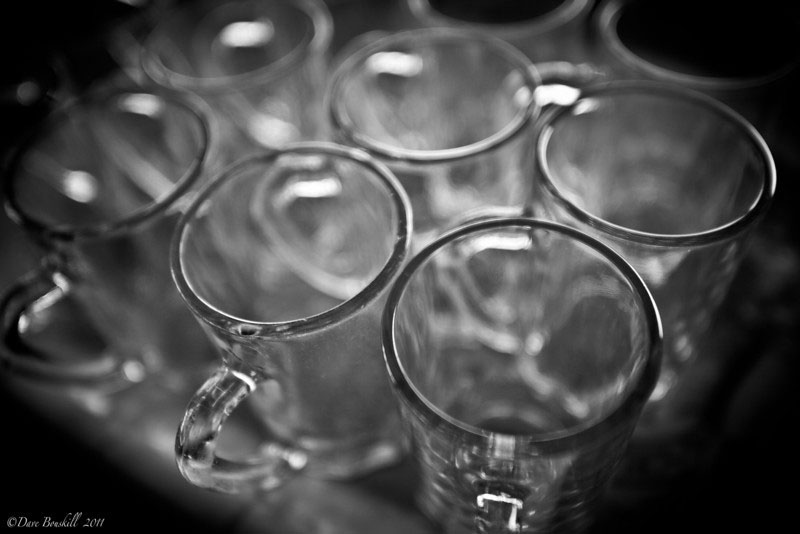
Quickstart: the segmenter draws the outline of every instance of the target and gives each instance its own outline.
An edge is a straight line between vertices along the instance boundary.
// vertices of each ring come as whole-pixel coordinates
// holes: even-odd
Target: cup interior
[[[642,288],[620,269],[620,262],[578,234],[551,226],[536,227],[525,224],[491,225],[492,221],[471,226],[481,229],[452,233],[454,237],[437,241],[416,260],[393,310],[389,363],[397,382],[409,384],[415,403],[460,427],[475,431],[530,436],[539,439],[574,433],[607,417],[633,394],[653,386],[642,379],[655,341],[649,297],[641,295]]]
[[[599,13],[600,34],[606,45],[626,63],[660,79],[678,81],[691,86],[727,90],[751,88],[770,82],[784,75],[800,62],[800,53],[794,41],[798,28],[796,18],[790,10],[776,2],[769,2],[758,9],[719,0],[712,0],[700,3],[689,0],[612,0],[604,4]]]
[[[392,35],[356,52],[348,58],[335,76],[332,92],[331,103],[334,118],[347,136],[362,141],[367,145],[379,145],[389,150],[412,151],[434,151],[455,149],[476,145],[518,129],[532,112],[534,91],[538,82],[524,56],[500,41],[465,32],[441,30],[413,31]]]
[[[759,137],[745,121],[707,99],[680,92],[629,88],[588,94],[555,116],[544,128],[539,149],[545,177],[560,198],[580,210],[589,217],[635,232],[673,236],[710,232],[743,219],[769,192],[770,160]]]
[[[208,1],[194,2],[181,6],[169,14],[154,31],[146,46],[145,65],[151,75],[164,85],[176,87],[188,86],[195,90],[212,89],[216,81],[225,88],[236,81],[241,82],[249,75],[272,72],[302,56],[315,37],[316,23],[307,3],[281,0],[266,2],[243,0],[230,0],[221,3]]]
[[[200,302],[224,316],[255,323],[281,323],[303,320],[335,309],[342,304],[365,296],[390,269],[396,269],[407,245],[407,224],[405,199],[386,174],[360,159],[338,152],[311,150],[284,151],[246,160],[232,169],[204,194],[188,215],[180,230],[178,275]]]
[[[147,215],[161,206],[165,209],[198,174],[205,159],[208,148],[207,127],[204,116],[186,102],[148,92],[124,91],[83,98],[57,111],[44,121],[37,131],[21,148],[14,161],[7,190],[13,211],[26,222],[53,231],[72,233],[106,231]]]

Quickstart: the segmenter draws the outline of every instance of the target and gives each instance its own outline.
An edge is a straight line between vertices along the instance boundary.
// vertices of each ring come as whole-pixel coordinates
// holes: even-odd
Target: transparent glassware
[[[389,170],[362,151],[327,143],[300,143],[240,160],[200,194],[178,226],[171,257],[175,282],[186,303],[219,349],[220,367],[193,396],[177,432],[176,457],[182,474],[192,485],[233,493],[275,489],[299,475],[324,478],[351,478],[397,461],[404,452],[397,415],[381,354],[379,317],[389,288],[406,259],[411,237],[411,214],[406,195]],[[264,442],[245,460],[217,455],[222,429],[231,413],[247,398],[264,431]]]
[[[740,113],[770,140],[779,121],[783,103],[792,97],[787,79],[796,75],[800,59],[800,52],[795,44],[795,37],[800,27],[796,12],[788,3],[768,2],[756,9],[746,5],[714,0],[699,3],[688,0],[607,0],[598,5],[592,26],[594,48],[598,56],[596,62],[604,67],[611,77],[625,79],[644,79],[676,84],[703,92],[725,103]]]
[[[389,34],[350,52],[334,71],[327,93],[327,104],[335,141],[363,149],[390,167],[408,194],[414,211],[415,227],[414,248],[418,249],[457,221],[488,208],[523,206],[530,194],[533,158],[530,148],[534,138],[533,124],[540,111],[534,93],[540,85],[539,76],[529,59],[516,49],[496,38],[458,29],[432,28]]]
[[[724,104],[703,94],[674,85],[651,82],[616,82],[588,88],[573,105],[553,109],[543,120],[537,153],[541,189],[535,199],[534,214],[579,228],[611,246],[630,262],[646,281],[658,304],[664,328],[664,357],[659,382],[645,410],[631,449],[639,456],[628,474],[655,488],[663,476],[669,478],[698,465],[713,442],[711,422],[703,420],[703,404],[717,377],[707,372],[694,374],[700,361],[720,369],[725,366],[713,349],[714,322],[747,249],[751,236],[769,209],[776,190],[776,168],[768,146],[751,124]]]
[[[142,67],[149,77],[163,87],[198,94],[206,100],[214,111],[231,161],[244,154],[266,148],[276,148],[287,143],[324,137],[325,123],[322,108],[322,93],[325,81],[329,49],[333,30],[331,14],[322,0],[274,0],[263,2],[248,0],[231,0],[219,2],[209,0],[180,4],[163,16],[143,44]]]
[[[214,354],[172,285],[168,252],[174,224],[194,189],[209,175],[213,149],[204,106],[190,99],[140,90],[117,89],[89,94],[59,107],[43,120],[15,151],[5,174],[4,195],[6,212],[45,253],[40,267],[6,288],[0,301],[2,328],[0,351],[4,372],[39,382],[100,390],[126,387],[156,373],[166,380],[184,381],[189,372]],[[58,333],[60,346],[47,341]]]
[[[525,218],[502,217],[459,226],[427,246],[407,264],[393,288],[384,311],[383,334],[384,354],[422,478],[415,499],[420,509],[447,532],[578,532],[591,525],[600,497],[623,454],[644,405],[655,386],[660,367],[661,329],[658,313],[648,289],[635,271],[611,249],[578,230],[551,222]]]
[[[501,38],[519,48],[535,62],[553,62],[560,61],[578,64],[586,61],[588,41],[590,14],[595,0],[556,0],[544,1],[506,0],[405,0],[409,10],[416,20],[427,26],[467,28]]]

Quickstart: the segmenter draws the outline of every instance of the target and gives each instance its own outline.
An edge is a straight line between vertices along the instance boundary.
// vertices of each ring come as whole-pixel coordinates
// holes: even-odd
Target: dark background
[[[601,515],[596,532],[715,532],[730,529],[748,532],[777,532],[793,528],[798,498],[798,442],[796,436],[800,418],[798,352],[800,298],[798,264],[800,249],[798,225],[798,171],[800,167],[797,101],[795,96],[777,116],[779,135],[772,146],[778,165],[778,194],[750,257],[745,262],[724,310],[733,323],[745,316],[744,332],[721,329],[721,344],[729,340],[739,343],[720,393],[716,417],[721,421],[723,438],[719,452],[704,467],[703,475],[682,481],[633,509],[608,507]],[[158,528],[200,532],[225,531],[226,523],[217,524],[174,505],[146,484],[116,467],[88,443],[62,430],[0,383],[0,416],[2,420],[2,465],[0,471],[3,488],[1,525],[11,516],[64,518],[69,512],[81,512],[84,517],[105,518],[104,530],[124,532]],[[0,11],[0,59],[3,88],[0,122],[0,154],[5,160],[10,146],[51,107],[48,98],[21,106],[6,90],[26,77],[35,76],[54,94],[63,89],[63,79],[53,69],[54,63],[68,75],[72,91],[78,91],[116,66],[101,43],[111,25],[135,13],[135,9],[113,0],[82,0],[75,2],[27,0],[23,2],[3,2]],[[4,286],[37,263],[38,252],[4,215],[0,224],[0,285]],[[753,3],[751,9],[770,9],[770,3]],[[800,96],[800,84],[795,81],[790,93]],[[408,495],[393,496],[402,502]]]

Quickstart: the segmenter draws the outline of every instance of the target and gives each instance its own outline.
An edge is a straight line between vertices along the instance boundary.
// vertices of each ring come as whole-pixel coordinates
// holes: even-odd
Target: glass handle
[[[71,289],[69,281],[62,275],[44,265],[38,269],[30,272],[13,283],[0,297],[0,363],[4,372],[36,381],[54,383],[66,386],[88,387],[112,390],[140,380],[143,376],[142,363],[127,360],[111,352],[104,347],[86,358],[82,357],[80,361],[68,361],[33,346],[25,340],[25,334],[32,330],[43,330],[52,325],[59,313],[55,306],[69,296]]]
[[[216,453],[218,438],[228,417],[236,408],[257,386],[257,380],[248,374],[222,366],[195,394],[191,400],[178,430],[176,442],[176,457],[179,469],[183,476],[194,485],[226,493],[241,493],[247,491],[269,490],[281,485],[306,466],[307,457],[303,452],[272,442],[265,443],[260,449],[260,453],[256,458],[245,461],[234,461],[219,457]]]

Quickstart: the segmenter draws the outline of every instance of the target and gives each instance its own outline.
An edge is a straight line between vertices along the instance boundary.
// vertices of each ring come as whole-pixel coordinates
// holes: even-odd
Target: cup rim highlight
[[[343,83],[345,78],[370,55],[385,48],[405,44],[412,48],[420,43],[464,41],[479,42],[519,70],[526,79],[527,84],[534,90],[541,85],[541,78],[535,66],[528,57],[512,45],[498,38],[461,28],[420,28],[396,32],[379,38],[375,41],[356,50],[343,60],[332,74],[326,95],[328,113],[334,131],[341,133],[348,142],[377,155],[378,157],[420,164],[432,164],[464,159],[500,146],[521,135],[528,124],[533,122],[539,113],[539,106],[532,92],[526,106],[517,113],[508,124],[488,137],[467,145],[442,149],[424,150],[404,148],[382,142],[360,132],[342,104]]]
[[[465,434],[473,438],[486,440],[499,437],[525,443],[542,451],[557,451],[567,449],[577,441],[592,440],[602,435],[606,428],[615,426],[625,420],[630,411],[644,405],[656,383],[660,371],[663,333],[660,315],[652,294],[640,276],[626,260],[607,245],[577,229],[559,223],[528,217],[498,217],[463,225],[444,234],[427,246],[408,262],[393,285],[385,306],[382,322],[382,342],[386,364],[395,389],[400,393],[404,401],[411,405],[417,414],[436,427],[460,434]],[[594,250],[615,266],[639,297],[647,326],[650,342],[649,351],[637,379],[637,383],[617,405],[602,417],[565,430],[546,433],[541,436],[507,434],[485,430],[452,417],[440,409],[423,395],[412,382],[403,366],[395,343],[394,330],[397,308],[408,284],[418,271],[434,253],[463,237],[489,230],[512,227],[556,232],[581,243]]]
[[[142,87],[125,87],[98,90],[67,101],[49,113],[28,133],[14,150],[4,173],[3,192],[6,210],[12,219],[23,227],[48,239],[68,242],[101,239],[128,232],[167,211],[178,203],[184,195],[200,178],[210,155],[211,137],[208,109],[192,95],[155,91]],[[69,119],[73,111],[93,102],[104,106],[125,95],[146,95],[155,97],[171,106],[183,109],[198,126],[200,135],[198,149],[191,163],[167,194],[134,210],[129,214],[116,220],[82,226],[46,223],[28,214],[18,202],[14,193],[14,185],[24,158],[28,153],[50,129]]]
[[[165,34],[171,21],[182,16],[192,6],[178,5],[171,9],[162,21],[148,35],[141,50],[140,62],[145,73],[159,85],[179,90],[196,92],[200,94],[213,94],[245,90],[281,77],[315,53],[326,50],[331,42],[333,34],[333,18],[324,2],[320,0],[276,0],[286,7],[302,11],[312,25],[312,34],[306,36],[288,53],[277,61],[255,70],[231,76],[204,77],[180,73],[167,67],[160,58],[159,43],[168,38]],[[212,6],[216,9],[224,6],[228,2],[216,3],[206,1],[204,5]]]
[[[702,245],[720,241],[743,232],[751,223],[766,212],[773,199],[776,188],[776,166],[771,151],[762,136],[745,118],[723,103],[698,91],[667,83],[651,81],[616,81],[592,85],[585,89],[577,100],[566,106],[553,107],[542,119],[540,133],[536,143],[536,168],[542,178],[542,184],[562,207],[584,224],[616,237],[644,244],[673,247]],[[572,111],[588,99],[600,99],[627,94],[652,95],[686,101],[701,106],[735,127],[752,146],[763,164],[764,174],[761,190],[745,213],[721,225],[702,231],[684,234],[663,234],[637,230],[618,225],[593,214],[572,202],[559,188],[547,158],[547,149],[552,137],[555,125],[561,120],[568,120]]]
[[[173,278],[182,297],[192,310],[206,322],[231,333],[249,337],[275,337],[284,338],[302,335],[321,330],[350,316],[376,299],[389,287],[404,263],[410,249],[412,230],[412,214],[408,197],[397,179],[387,167],[361,150],[326,142],[317,141],[290,143],[279,149],[266,151],[239,160],[224,170],[202,189],[178,222],[175,230],[170,252],[170,262]],[[195,292],[184,272],[182,254],[186,232],[200,209],[222,186],[238,177],[239,173],[253,166],[269,166],[285,154],[323,154],[351,160],[371,170],[385,189],[397,211],[397,222],[394,234],[394,245],[381,270],[354,296],[322,312],[310,316],[275,322],[250,320],[234,316],[209,303]]]

